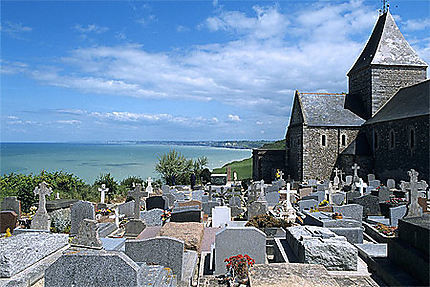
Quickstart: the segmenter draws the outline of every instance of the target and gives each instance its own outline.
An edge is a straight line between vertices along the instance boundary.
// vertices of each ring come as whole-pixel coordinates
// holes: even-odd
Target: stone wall
[[[398,66],[385,66],[380,65],[376,66],[372,66],[372,116],[378,111],[380,107],[386,103],[389,99],[397,93],[399,89],[424,81],[426,78],[426,67]]]
[[[253,149],[253,180],[259,180],[264,179],[265,182],[270,182],[275,179],[277,169],[281,170],[285,172],[285,161],[286,155],[285,157],[286,149],[279,150],[257,149]]]
[[[347,97],[346,102],[348,102],[348,97],[358,97],[354,100],[361,105],[364,110],[363,110],[356,106],[349,107],[346,103],[346,107],[361,117],[367,119],[369,118],[369,114],[371,113],[370,106],[372,87],[371,83],[372,79],[371,68],[365,68],[353,73],[348,75],[349,81],[349,89]]]
[[[355,138],[359,131],[360,127],[341,128],[339,127],[305,127],[303,131],[303,165],[302,178],[303,180],[312,179],[318,179],[322,180],[330,178],[334,169],[339,155]],[[345,145],[342,145],[342,135],[346,135],[346,140]],[[325,135],[326,144],[323,147],[322,140],[322,136]]]
[[[384,182],[389,178],[393,178],[398,182],[401,180],[410,180],[407,174],[407,170],[414,169],[419,172],[419,180],[423,179],[430,183],[429,167],[430,151],[429,143],[430,115],[422,116],[385,122],[377,123],[371,125],[365,126],[366,133],[369,143],[371,143],[374,161],[374,172],[377,178]],[[411,148],[410,141],[410,132],[412,128],[414,130],[415,138],[415,143],[413,148]],[[394,134],[394,145],[392,145],[390,132]],[[378,143],[375,150],[375,132]]]

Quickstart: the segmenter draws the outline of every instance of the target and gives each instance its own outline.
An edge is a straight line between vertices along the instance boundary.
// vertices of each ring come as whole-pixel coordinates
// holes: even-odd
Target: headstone
[[[395,189],[395,180],[393,179],[387,179],[387,187],[390,189]]]
[[[163,210],[167,209],[167,204],[165,199],[161,196],[151,196],[153,197],[148,197],[146,200],[146,209],[149,210],[157,208],[159,209],[163,209]]]
[[[345,180],[347,185],[351,185],[353,181],[353,176],[346,176]]]
[[[177,205],[181,207],[192,206],[197,206],[199,210],[200,209],[202,208],[202,202],[197,200],[189,200],[191,201],[180,202],[176,203],[179,204]]]
[[[170,192],[170,188],[169,186],[164,184],[163,186],[162,184],[161,190],[162,188],[162,193],[163,195],[171,193]]]
[[[202,195],[202,203],[208,202],[209,200],[209,195]]]
[[[168,208],[170,208],[174,206],[176,202],[176,199],[174,195],[170,193],[165,193],[167,194],[163,194],[163,197],[166,201],[167,206],[168,204]]]
[[[232,217],[236,217],[242,214],[245,211],[240,207],[236,206],[232,206],[230,207],[231,211],[231,215]]]
[[[149,195],[153,193],[153,189],[152,184],[153,181],[151,177],[148,177],[147,182],[147,186],[145,190],[148,194]]]
[[[266,260],[266,235],[261,231],[254,227],[227,227],[218,232],[215,237],[215,275],[218,275],[226,273],[225,263],[224,260],[232,256],[235,256],[240,254],[249,256],[254,259],[256,264],[264,264]]]
[[[241,207],[241,198],[238,196],[233,196],[229,199],[229,203],[230,207],[234,206],[239,207]]]
[[[370,182],[375,180],[376,178],[374,174],[368,174],[367,178],[368,178],[367,182],[369,183],[370,186]]]
[[[142,192],[142,186],[140,183],[136,183],[133,191],[128,192],[128,195],[134,199],[134,210],[133,214],[134,214],[133,218],[138,219],[139,219],[140,215],[140,206],[141,198],[145,196],[145,193]]]
[[[127,256],[121,252],[98,250],[82,250],[78,252],[69,252],[63,255],[52,264],[48,268],[45,272],[45,286],[54,287],[77,286],[95,286],[99,287],[103,286],[122,287],[154,286],[164,279],[162,275],[166,272],[162,266],[149,266],[145,264],[140,266],[134,262]]]
[[[380,202],[385,202],[390,200],[390,193],[391,195],[389,188],[385,186],[380,186],[378,193],[378,197]]]
[[[98,190],[101,194],[101,198],[100,203],[105,203],[105,195],[109,190],[110,189],[105,186],[107,185],[103,183],[101,186],[101,188],[98,188]]]
[[[33,229],[40,230],[50,230],[50,218],[47,212],[46,207],[46,196],[51,194],[52,193],[52,189],[48,187],[46,182],[41,182],[39,186],[35,188],[34,193],[35,195],[39,195],[39,205],[38,209],[33,217],[31,224],[31,228]]]
[[[353,163],[355,164],[351,167],[354,173],[353,180],[354,183],[359,182],[358,170],[360,169],[360,166],[357,165],[357,163]]]
[[[192,194],[192,198],[193,200],[202,201],[202,196],[204,195],[204,191],[202,190],[196,190],[198,191],[193,191]]]
[[[299,197],[302,198],[306,196],[308,196],[312,193],[313,189],[310,187],[306,187],[308,188],[300,188],[299,191]]]
[[[266,214],[267,212],[267,202],[257,201],[255,201],[249,205],[247,210],[248,212],[248,220],[249,220],[258,215]]]
[[[399,205],[401,206],[393,207],[389,208],[390,224],[392,226],[397,227],[399,219],[401,219],[406,215],[407,209],[406,205]]]
[[[145,223],[146,226],[162,226],[162,214],[165,212],[161,209],[151,209],[153,210],[143,211],[141,212],[140,217]]]
[[[1,252],[0,261],[0,278],[8,278],[20,272],[46,257],[61,248],[67,245],[69,236],[66,234],[59,234],[44,232],[28,232],[5,238],[0,239],[0,248]]]
[[[203,212],[209,216],[212,216],[212,209],[216,206],[220,206],[220,203],[216,201],[208,201],[210,202],[202,203],[202,208]]]
[[[223,206],[217,206],[219,207],[214,207],[212,211],[212,227],[225,227],[231,220],[231,210],[229,207]]]
[[[128,237],[137,237],[146,227],[145,223],[140,219],[130,219],[130,221],[126,223],[125,230],[125,236]]]
[[[18,218],[18,215],[13,211],[0,211],[0,233],[6,233],[6,230],[9,229],[9,233],[13,233],[13,231],[16,227]]]
[[[316,196],[318,199],[318,203],[321,203],[325,198],[325,191],[318,191],[310,194],[312,195],[310,196]]]
[[[308,199],[306,200],[301,200],[298,202],[299,208],[300,211],[307,210],[314,208],[314,209],[318,207],[318,201],[314,199]]]
[[[346,204],[348,205],[338,206],[333,206],[333,212],[342,214],[344,218],[350,218],[355,220],[359,222],[362,222],[363,214],[363,206],[356,204]]]
[[[308,185],[311,186],[316,186],[318,182],[316,179],[309,179],[308,181]]]
[[[380,186],[381,185],[380,180],[372,180],[371,182],[370,180],[368,185],[376,188]]]
[[[94,220],[95,218],[95,212],[93,204],[91,202],[83,201],[79,201],[75,203],[74,203],[71,208],[71,226],[70,233],[73,235],[77,234],[80,224],[84,219],[89,219]]]
[[[354,199],[361,196],[361,195],[359,191],[351,191],[346,193],[346,197],[347,203],[349,203]]]
[[[426,182],[422,180],[418,183],[418,175],[420,174],[413,169],[411,169],[408,173],[410,178],[410,182],[406,182],[402,181],[400,185],[403,191],[409,190],[410,194],[409,198],[410,202],[408,206],[408,212],[405,218],[420,217],[423,215],[423,211],[421,207],[418,203],[418,198],[424,196],[418,190],[426,190],[428,186]]]
[[[260,182],[260,190],[259,199],[260,201],[264,201],[265,199],[265,190],[264,192],[265,184],[263,178]]]
[[[130,201],[123,203],[119,205],[118,206],[118,210],[120,215],[125,215],[125,217],[134,217],[134,208],[135,204],[134,201]]]
[[[175,210],[171,213],[170,222],[201,222],[201,210],[194,210],[190,209],[192,210]]]
[[[359,204],[359,205],[363,206],[363,216],[366,217],[370,215],[380,215],[381,213],[379,203],[379,198],[375,196],[371,195],[365,195],[353,199],[352,201],[351,199],[351,203]]]
[[[19,220],[21,217],[21,204],[19,200],[18,200],[16,196],[11,196],[9,197],[5,197],[2,202],[0,210],[5,211],[14,211],[17,215]]]
[[[345,202],[346,198],[346,193],[344,192],[337,192],[332,194],[332,201],[333,205],[341,205]]]
[[[99,237],[98,229],[99,229],[98,225],[96,220],[85,219],[81,221],[78,231],[77,235],[73,238],[71,244],[76,246],[83,247],[93,248],[97,249],[101,249],[102,247],[102,243]]]
[[[180,281],[183,277],[184,255],[184,242],[175,238],[165,237],[157,237],[155,238],[140,240],[130,240],[125,242],[125,254],[137,263],[144,262],[151,264],[157,264],[170,268]]]
[[[267,193],[265,197],[268,204],[268,206],[274,206],[279,203],[280,197],[280,195],[278,191],[272,191],[274,192]]]

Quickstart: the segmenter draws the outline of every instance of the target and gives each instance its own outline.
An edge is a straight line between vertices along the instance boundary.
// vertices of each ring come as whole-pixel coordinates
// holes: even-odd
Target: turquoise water
[[[61,170],[75,174],[89,183],[93,182],[102,173],[111,173],[117,181],[133,175],[145,178],[150,176],[154,178],[160,178],[154,169],[158,156],[168,152],[173,149],[182,153],[185,157],[195,159],[205,155],[209,160],[208,168],[213,169],[231,161],[251,157],[251,150],[228,149],[198,146],[180,146],[137,144],[80,144],[58,143],[0,143],[0,155],[1,163],[0,168],[1,174],[18,173],[38,173],[43,170],[52,171],[57,171]]]

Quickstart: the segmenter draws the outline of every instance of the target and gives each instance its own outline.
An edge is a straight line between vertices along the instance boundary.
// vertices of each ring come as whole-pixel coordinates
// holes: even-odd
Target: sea
[[[50,171],[63,171],[71,173],[92,184],[100,174],[109,173],[118,181],[130,176],[139,176],[144,179],[151,176],[154,180],[161,177],[154,169],[159,157],[171,150],[175,150],[188,158],[196,159],[203,156],[208,157],[208,169],[221,167],[226,163],[251,157],[252,151],[248,149],[234,149],[203,146],[170,145],[156,144],[93,144],[71,143],[0,143],[0,170],[2,175],[11,173],[38,174],[43,170]]]

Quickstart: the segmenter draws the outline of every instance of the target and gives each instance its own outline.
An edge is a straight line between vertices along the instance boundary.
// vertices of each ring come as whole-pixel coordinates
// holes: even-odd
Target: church
[[[379,17],[365,47],[347,75],[349,80],[347,94],[295,92],[290,119],[285,139],[286,149],[268,151],[259,149],[253,150],[253,180],[272,181],[278,168],[292,179],[300,181],[311,179],[325,180],[334,177],[334,169],[339,168],[348,174],[352,174],[351,167],[356,163],[360,166],[359,176],[365,178],[367,174],[373,173],[379,179],[384,181],[390,177],[398,181],[407,179],[407,170],[414,169],[420,173],[419,178],[430,182],[429,168],[430,152],[429,144],[430,118],[430,81],[426,79],[427,65],[412,48],[401,33],[387,8]]]

